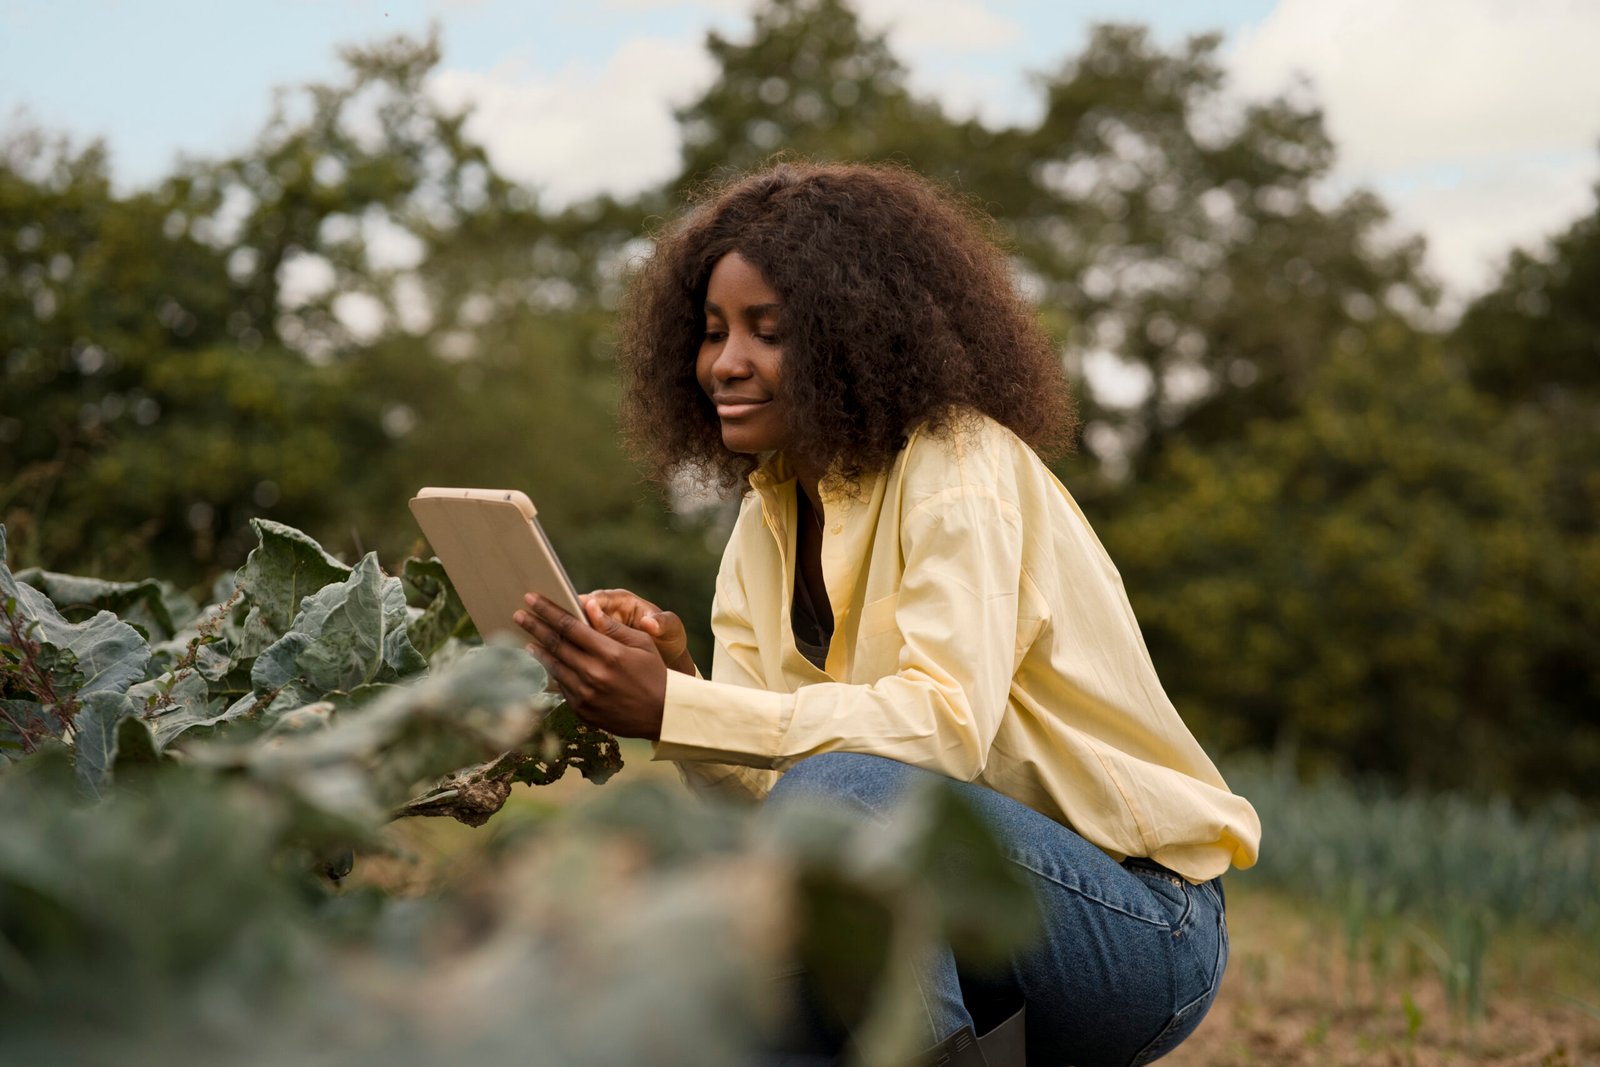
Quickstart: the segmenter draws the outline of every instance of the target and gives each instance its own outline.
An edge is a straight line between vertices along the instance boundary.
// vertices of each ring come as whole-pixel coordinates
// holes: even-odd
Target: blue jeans
[[[923,974],[923,995],[928,1008],[930,1047],[975,1022],[969,1005],[1026,1004],[1026,1037],[1029,1063],[1128,1066],[1150,1062],[1174,1048],[1198,1025],[1215,997],[1229,954],[1221,879],[1195,886],[1148,860],[1132,859],[1121,865],[1063,825],[983,786],[951,781],[950,785],[974,806],[1034,890],[1044,921],[1041,935],[1000,970],[974,974],[945,946]],[[781,776],[767,802],[780,805],[800,796],[842,803],[880,819],[892,816],[896,801],[912,780],[932,774],[876,755],[833,753],[805,759]]]

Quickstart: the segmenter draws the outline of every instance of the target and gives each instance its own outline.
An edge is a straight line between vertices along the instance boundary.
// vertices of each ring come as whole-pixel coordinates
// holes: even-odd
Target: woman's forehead
[[[746,307],[754,305],[771,305],[775,308],[781,302],[779,296],[759,269],[737,251],[730,251],[717,260],[709,276],[707,288],[707,302],[725,306],[730,302]]]

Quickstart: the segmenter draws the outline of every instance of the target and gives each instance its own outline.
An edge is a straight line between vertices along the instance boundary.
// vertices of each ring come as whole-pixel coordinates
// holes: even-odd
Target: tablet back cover
[[[409,501],[412,512],[479,631],[486,639],[495,634],[506,634],[526,642],[528,635],[511,620],[514,613],[524,607],[523,597],[526,592],[538,592],[581,618],[583,614],[564,571],[535,525],[532,505],[523,494],[506,492],[502,498],[489,499],[484,496],[419,495]]]

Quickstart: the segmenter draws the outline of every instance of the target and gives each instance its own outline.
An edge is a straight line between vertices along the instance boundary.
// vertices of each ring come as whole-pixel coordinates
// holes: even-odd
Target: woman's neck
[[[797,486],[805,495],[812,508],[820,519],[825,517],[825,508],[820,495],[819,486],[825,468],[819,464],[805,462],[790,456],[790,464],[796,474]]]

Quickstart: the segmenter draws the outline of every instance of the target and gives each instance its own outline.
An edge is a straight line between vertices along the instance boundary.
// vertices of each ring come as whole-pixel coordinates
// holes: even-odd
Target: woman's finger
[[[526,647],[545,668],[549,676],[565,699],[575,707],[582,707],[581,694],[585,691],[583,678],[579,673],[540,647],[532,644]]]
[[[607,651],[611,640],[586,623],[552,602],[537,594],[531,593],[525,596],[525,602],[533,615],[553,631],[560,634],[562,641],[593,655],[600,655]]]
[[[625,589],[601,589],[588,593],[588,598],[598,603],[607,614],[628,625],[636,627],[642,618],[659,610],[654,604]]]
[[[567,639],[567,634],[529,612],[519,611],[513,619],[534,638],[535,643],[545,656],[557,659],[565,666],[582,673],[592,670],[593,660],[584,650]],[[575,625],[569,629],[576,630],[581,629]]]

